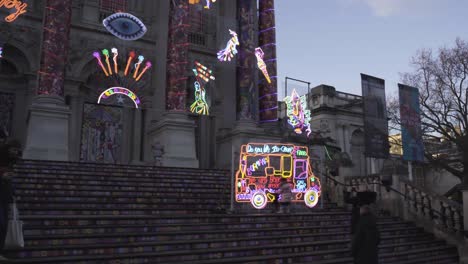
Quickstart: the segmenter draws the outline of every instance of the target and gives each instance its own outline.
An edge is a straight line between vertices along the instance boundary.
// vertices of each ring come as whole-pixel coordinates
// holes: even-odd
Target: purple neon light
[[[266,94],[258,98],[261,99],[265,97],[273,95],[277,95],[279,93],[269,93],[271,94]]]
[[[261,33],[277,28],[275,27],[271,27],[260,31],[258,32]]]
[[[270,108],[260,110],[259,112],[265,112],[271,110],[278,109],[278,106]]]

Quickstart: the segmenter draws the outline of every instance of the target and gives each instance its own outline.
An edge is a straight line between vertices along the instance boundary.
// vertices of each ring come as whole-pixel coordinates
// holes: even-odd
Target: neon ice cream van
[[[275,198],[275,194],[279,188],[281,178],[286,178],[292,186],[293,197],[292,202],[304,202],[306,206],[311,208],[315,206],[318,202],[321,192],[319,179],[313,173],[309,161],[308,148],[305,146],[297,146],[292,144],[270,143],[250,143],[241,147],[239,166],[238,170],[236,174],[235,198],[237,202],[250,202],[255,209],[264,209],[268,202],[274,202]]]

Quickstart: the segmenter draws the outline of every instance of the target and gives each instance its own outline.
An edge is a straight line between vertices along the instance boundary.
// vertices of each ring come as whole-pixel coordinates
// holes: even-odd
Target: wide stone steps
[[[230,214],[222,213],[230,204],[230,175],[229,171],[170,168],[126,165],[61,162],[24,161],[15,168],[19,176],[15,178],[21,219],[24,223],[25,249],[8,251],[7,256],[15,258],[11,263],[113,263],[192,263],[320,263],[325,264],[352,263],[350,252],[350,212],[327,202],[309,210],[302,204],[301,211],[297,208],[290,214],[274,214],[263,211]],[[458,257],[455,247],[448,246],[413,224],[390,217],[380,217],[377,222],[381,237],[379,251],[380,263],[449,263]]]

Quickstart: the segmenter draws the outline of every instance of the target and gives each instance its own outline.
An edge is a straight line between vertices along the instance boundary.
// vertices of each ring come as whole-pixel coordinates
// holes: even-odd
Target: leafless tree
[[[402,74],[402,83],[419,88],[422,128],[426,151],[425,156],[430,164],[444,169],[461,179],[464,184],[468,184],[468,136],[467,132],[468,120],[468,79],[468,42],[457,38],[453,47],[444,47],[435,52],[427,49],[420,50],[411,60],[414,71]],[[399,127],[399,106],[397,98],[389,99],[388,108],[390,120],[390,128],[395,129]],[[450,151],[443,151],[433,147],[450,149]],[[439,142],[431,145],[430,142]]]

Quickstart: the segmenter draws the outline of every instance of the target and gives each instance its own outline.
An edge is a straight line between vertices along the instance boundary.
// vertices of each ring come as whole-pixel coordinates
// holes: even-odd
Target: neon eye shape
[[[136,17],[130,14],[126,13],[116,13],[108,17],[103,20],[103,24],[106,29],[115,36],[121,39],[126,40],[135,40],[140,38],[146,33],[147,29],[143,22]]]

